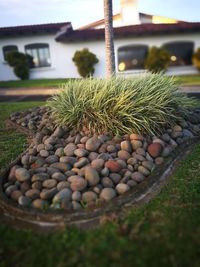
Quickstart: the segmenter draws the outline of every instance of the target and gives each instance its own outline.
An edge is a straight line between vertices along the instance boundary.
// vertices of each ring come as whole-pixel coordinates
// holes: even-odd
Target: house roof
[[[62,29],[63,27],[69,28],[73,29],[72,28],[71,22],[65,22],[61,23],[50,23],[46,24],[28,25],[19,26],[7,27],[1,27],[0,30],[0,37],[6,36],[25,35],[35,34],[42,33],[55,33]]]
[[[103,19],[96,21],[89,24],[83,26],[77,29],[80,30],[87,29],[91,29],[99,26],[104,25],[104,19]],[[139,17],[142,18],[151,18],[155,15],[143,13],[139,12]],[[113,16],[113,20],[116,19],[120,18],[122,16],[120,15],[122,14],[118,13],[114,15]],[[175,20],[178,22],[182,22],[184,21]],[[164,18],[166,17],[160,16]],[[167,16],[166,18],[168,18]]]
[[[181,23],[167,24],[146,24],[126,26],[122,27],[114,28],[114,36],[115,38],[119,38],[141,36],[157,35],[164,34],[190,33],[195,32],[200,32],[200,22],[193,23],[179,22]],[[104,38],[104,29],[86,29],[82,30],[76,30],[61,32],[60,34],[58,33],[55,39],[59,42],[64,42],[84,40],[87,41],[89,40],[102,39]]]

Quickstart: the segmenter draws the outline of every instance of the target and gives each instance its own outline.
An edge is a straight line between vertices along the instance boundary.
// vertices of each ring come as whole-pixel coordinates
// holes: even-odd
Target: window
[[[3,55],[5,62],[6,60],[6,56],[9,52],[18,51],[18,47],[15,45],[7,45],[9,46],[4,46],[3,49]]]
[[[50,59],[49,46],[48,44],[42,43],[38,43],[34,44],[30,44],[25,46],[25,49],[26,53],[33,57],[33,68],[42,67],[46,67],[51,65]]]
[[[148,51],[148,46],[144,45],[131,45],[127,46],[124,46],[119,48],[118,51],[118,70],[121,71],[137,69],[144,69],[144,64]]]
[[[170,52],[171,56],[171,59],[170,66],[179,66],[192,65],[192,57],[194,49],[194,43],[192,42],[182,41],[180,42],[172,42],[164,44],[163,46],[166,50]]]

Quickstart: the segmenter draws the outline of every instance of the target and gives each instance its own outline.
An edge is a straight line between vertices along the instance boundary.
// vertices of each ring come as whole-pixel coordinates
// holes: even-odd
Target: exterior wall
[[[48,43],[49,47],[51,62],[51,67],[45,67],[35,68],[30,70],[30,79],[49,78],[67,78],[68,68],[72,67],[67,62],[67,56],[73,57],[67,52],[67,46],[55,41],[55,34],[45,34],[43,35],[36,35],[21,37],[10,37],[0,39],[0,80],[17,80],[18,78],[14,75],[11,67],[4,61],[2,48],[7,45],[17,45],[19,51],[25,53],[25,45],[33,43]]]
[[[20,52],[25,52],[24,47],[26,44],[35,43],[48,43],[49,45],[51,60],[51,67],[45,67],[32,69],[30,72],[30,79],[49,78],[76,78],[80,77],[77,71],[76,67],[72,61],[72,58],[76,50],[79,50],[84,48],[88,48],[91,52],[95,53],[99,61],[95,66],[95,70],[94,77],[105,77],[105,55],[104,40],[83,42],[76,42],[58,43],[54,40],[55,36],[53,35],[40,35],[42,36],[19,37],[3,39],[0,40],[0,80],[12,80],[17,79],[14,75],[12,69],[4,62],[3,58],[2,47],[6,45],[17,45]],[[116,66],[118,66],[117,51],[119,47],[127,45],[142,44],[150,46],[160,46],[165,43],[172,41],[193,41],[195,44],[195,49],[200,46],[200,41],[199,34],[197,33],[195,34],[186,34],[168,35],[156,36],[142,37],[138,37],[119,39],[115,40],[115,44]],[[188,74],[197,73],[197,71],[194,67],[190,66],[184,67],[175,67],[171,68],[166,72],[169,74]],[[135,70],[133,71],[118,72],[118,74],[124,74],[131,75],[144,72]]]

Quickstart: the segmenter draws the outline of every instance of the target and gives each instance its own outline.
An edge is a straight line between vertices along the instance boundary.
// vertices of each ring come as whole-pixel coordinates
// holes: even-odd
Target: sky
[[[71,22],[74,29],[79,27],[103,18],[103,0],[0,0],[0,27],[22,25],[62,22]],[[165,16],[191,22],[200,21],[200,0],[139,0],[139,11],[143,13]],[[120,0],[113,0],[113,13],[115,14],[120,11]]]

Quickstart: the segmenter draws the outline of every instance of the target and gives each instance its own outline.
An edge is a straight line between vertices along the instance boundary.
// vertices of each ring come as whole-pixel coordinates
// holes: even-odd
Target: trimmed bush
[[[78,71],[81,76],[85,78],[86,77],[93,76],[95,70],[94,67],[95,64],[98,63],[99,60],[97,59],[96,55],[91,52],[86,48],[83,49],[79,51],[76,51],[72,59],[75,64],[77,67]]]
[[[192,60],[195,67],[200,71],[200,48],[196,48],[198,49],[194,52]]]
[[[153,47],[149,49],[149,50],[145,64],[145,68],[146,68],[150,71],[154,73],[160,72],[166,70],[170,62],[170,53],[163,48]]]
[[[29,67],[33,66],[32,65],[32,57],[29,55],[27,55],[17,51],[15,51],[8,53],[6,56],[6,60],[10,66],[14,68],[14,72],[16,76],[23,80],[24,80],[29,78]]]
[[[103,133],[108,132],[114,134],[122,134],[134,132],[141,133],[155,133],[161,130],[167,124],[173,124],[175,120],[186,110],[184,109],[193,105],[193,101],[178,91],[176,83],[172,77],[168,77],[161,74],[154,74],[133,78],[128,78],[114,77],[108,80],[92,79],[86,79],[71,81],[65,84],[61,91],[48,100],[47,104],[51,109],[51,115],[55,121],[59,126],[66,126],[72,129],[82,130],[86,128],[92,133]]]

